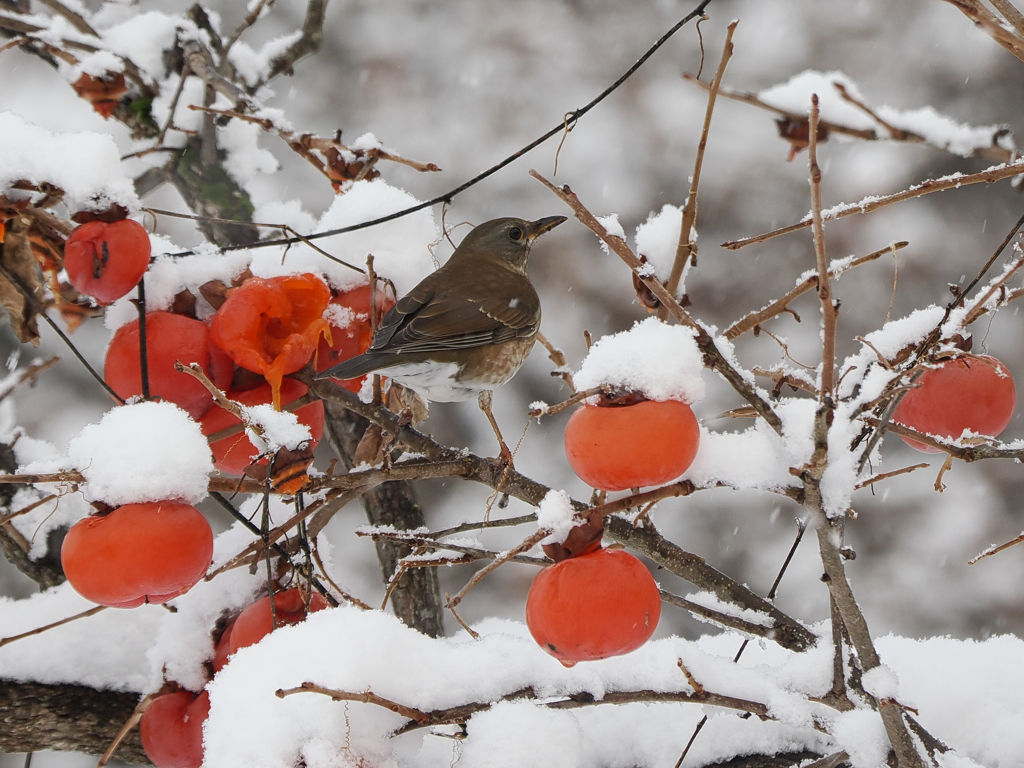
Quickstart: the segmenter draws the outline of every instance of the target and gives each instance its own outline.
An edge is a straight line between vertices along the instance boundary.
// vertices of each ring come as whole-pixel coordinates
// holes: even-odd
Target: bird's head
[[[504,218],[491,220],[475,227],[463,240],[452,256],[462,258],[477,259],[483,256],[497,259],[519,272],[525,274],[528,256],[533,243],[538,237],[566,220],[564,216],[551,216],[532,221],[515,218]]]

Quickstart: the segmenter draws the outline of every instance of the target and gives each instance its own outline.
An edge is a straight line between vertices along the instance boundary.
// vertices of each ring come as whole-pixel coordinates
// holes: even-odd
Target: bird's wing
[[[508,341],[518,337],[533,335],[539,324],[539,303],[492,296],[484,298],[460,296],[426,290],[414,290],[386,314],[369,351],[396,353],[431,352],[471,348]]]

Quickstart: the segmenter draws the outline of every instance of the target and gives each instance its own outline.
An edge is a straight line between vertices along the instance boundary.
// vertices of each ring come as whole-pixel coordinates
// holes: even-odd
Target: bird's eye
[[[508,233],[509,238],[514,241],[518,241],[521,240],[524,234],[522,228],[517,226],[511,228]]]

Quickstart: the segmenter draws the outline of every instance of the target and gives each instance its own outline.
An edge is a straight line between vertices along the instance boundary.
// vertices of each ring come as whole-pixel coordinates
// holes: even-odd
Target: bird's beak
[[[532,241],[541,235],[557,226],[568,219],[563,216],[551,216],[530,222],[529,240]]]

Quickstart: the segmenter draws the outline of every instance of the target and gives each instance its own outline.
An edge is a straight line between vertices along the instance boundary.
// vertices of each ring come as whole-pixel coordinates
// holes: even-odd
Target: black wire
[[[300,243],[304,240],[314,240],[368,228],[400,218],[440,203],[450,203],[453,197],[477,184],[531,151],[555,135],[572,128],[577,121],[617,89],[680,29],[690,21],[703,15],[704,10],[713,0],[702,0],[696,8],[671,28],[656,42],[622,75],[595,98],[583,107],[570,113],[553,128],[537,139],[490,168],[451,190],[430,200],[385,216],[345,227],[308,235],[303,238],[284,238],[247,245],[231,245],[221,248],[223,252]],[[168,255],[173,257],[191,255],[194,251],[189,250]]]
[[[261,536],[261,530],[237,509],[219,492],[211,492],[210,496],[234,518],[241,523],[256,536]],[[333,607],[337,607],[339,603],[323,584],[311,574],[310,582],[325,598]],[[275,542],[270,544],[271,548],[291,562],[291,555]]]

